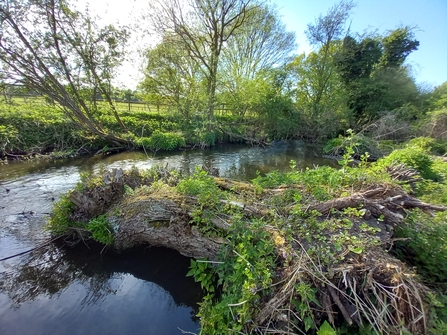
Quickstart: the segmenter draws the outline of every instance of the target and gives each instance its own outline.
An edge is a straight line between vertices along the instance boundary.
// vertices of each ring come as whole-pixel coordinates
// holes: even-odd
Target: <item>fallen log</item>
[[[187,211],[183,210],[178,203],[172,200],[147,198],[127,199],[110,210],[109,220],[112,224],[118,227],[116,233],[113,247],[117,249],[126,249],[141,244],[148,244],[152,246],[161,246],[173,249],[188,257],[215,259],[225,240],[218,237],[212,237],[203,236],[197,227],[191,225],[189,222],[191,218]],[[115,209],[119,210],[120,215],[114,216]]]
[[[362,326],[364,322],[375,323],[374,330],[387,333],[387,327],[395,327],[388,333],[395,333],[403,324],[417,334],[426,331],[424,304],[420,297],[425,288],[416,282],[405,266],[381,248],[393,236],[384,225],[374,225],[366,218],[350,219],[340,211],[347,208],[362,208],[374,218],[383,217],[387,224],[393,226],[404,224],[405,211],[417,208],[427,212],[446,211],[447,207],[425,203],[409,195],[399,185],[376,184],[347,196],[321,202],[298,204],[289,202],[284,206],[274,204],[289,187],[283,186],[261,191],[251,184],[222,178],[204,177],[203,173],[180,191],[178,177],[160,169],[151,178],[116,170],[103,176],[101,182],[72,192],[69,198],[74,205],[69,219],[81,223],[86,223],[96,216],[104,214],[114,237],[112,248],[125,249],[141,244],[171,248],[188,257],[203,258],[225,264],[231,256],[222,259],[220,253],[231,246],[232,239],[242,238],[233,232],[234,221],[251,232],[256,229],[265,232],[262,243],[272,243],[276,269],[264,269],[260,276],[277,274],[270,292],[254,310],[253,327],[274,327],[290,330],[292,316],[299,314],[297,286],[304,284],[318,292],[312,299],[307,296],[305,316],[313,311],[334,325],[344,320],[349,324]],[[299,225],[306,226],[307,217],[295,214],[296,207],[301,205],[301,212],[316,211],[322,215],[315,217],[308,235],[301,234]],[[256,267],[235,250],[228,253],[240,256],[244,265],[238,274],[254,271]],[[241,300],[227,303],[231,313],[242,305],[251,303],[249,296]],[[328,225],[320,224],[330,220],[331,215],[345,220],[350,224],[343,228],[343,220],[334,220]],[[256,295],[262,285],[254,284],[249,289],[250,294]],[[294,192],[307,192],[304,187],[293,185]],[[243,242],[254,240],[253,234],[248,234]],[[302,199],[313,199],[309,194]],[[358,245],[358,240],[368,245]],[[328,256],[326,261],[319,256]],[[415,315],[417,322],[412,322]]]

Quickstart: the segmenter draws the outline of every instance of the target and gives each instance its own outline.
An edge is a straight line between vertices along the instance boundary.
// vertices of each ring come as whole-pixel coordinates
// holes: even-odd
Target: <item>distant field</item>
[[[168,114],[172,113],[175,109],[172,105],[162,104],[158,104],[147,102],[132,101],[130,102],[115,101],[116,106],[119,112],[147,112],[164,114]],[[40,96],[17,96],[12,98],[13,102],[17,104],[27,103],[28,104],[32,103],[41,104],[48,104],[45,98]],[[223,104],[216,106],[215,113],[221,115],[225,115],[231,111],[224,105]],[[107,104],[104,102],[99,100],[98,104]]]

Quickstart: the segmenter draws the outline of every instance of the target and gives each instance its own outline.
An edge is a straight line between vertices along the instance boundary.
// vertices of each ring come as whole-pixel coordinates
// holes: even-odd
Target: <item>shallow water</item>
[[[181,334],[181,330],[198,333],[199,325],[195,315],[201,294],[200,286],[191,279],[185,277],[190,261],[174,251],[157,248],[138,248],[119,254],[109,251],[101,253],[102,247],[80,245],[73,248],[59,242],[32,253],[0,262],[0,334]],[[219,146],[213,149],[184,151],[160,154],[150,157],[140,152],[129,152],[107,156],[99,156],[53,161],[39,161],[11,164],[0,166],[0,259],[34,248],[49,238],[43,227],[55,201],[78,182],[82,172],[98,173],[115,168],[129,169],[130,167],[149,168],[157,164],[179,169],[186,173],[193,173],[195,166],[210,164],[219,170],[221,176],[243,180],[249,180],[273,170],[288,171],[291,159],[296,160],[298,169],[318,165],[333,165],[334,161],[318,158],[319,148],[307,145],[299,141],[286,142],[277,142],[266,148],[238,146]]]

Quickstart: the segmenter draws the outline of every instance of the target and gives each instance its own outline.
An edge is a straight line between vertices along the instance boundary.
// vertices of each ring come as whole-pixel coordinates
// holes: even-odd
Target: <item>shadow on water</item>
[[[48,333],[71,334],[180,334],[180,329],[197,332],[199,325],[195,315],[197,311],[197,303],[201,298],[199,285],[185,275],[188,270],[189,260],[174,251],[160,248],[135,248],[119,254],[110,251],[101,254],[102,246],[89,246],[65,247],[54,244],[32,253],[21,262],[0,273],[0,304],[0,334],[44,334]],[[27,322],[18,322],[22,318],[26,318]],[[39,313],[39,309],[46,312]]]
[[[168,249],[147,248],[133,249],[121,254],[112,252],[100,253],[101,249],[82,246],[71,248],[53,245],[22,257],[0,262],[0,334],[181,334],[180,328],[186,331],[198,333],[199,324],[194,316],[201,293],[200,287],[190,278],[185,278],[190,260]],[[192,173],[196,166],[209,165],[220,170],[220,176],[242,180],[252,180],[258,173],[265,174],[274,170],[289,171],[290,161],[295,160],[298,169],[322,165],[337,165],[334,161],[316,157],[321,149],[295,141],[277,142],[266,148],[231,145],[222,145],[209,149],[162,153],[149,157],[140,152],[128,152],[107,156],[98,156],[52,161],[39,161],[16,163],[0,166],[0,259],[32,248],[48,238],[43,226],[56,200],[67,191],[75,186],[83,172],[98,174],[105,170],[116,168],[130,169],[133,165],[143,169],[158,165],[179,169],[185,174]]]

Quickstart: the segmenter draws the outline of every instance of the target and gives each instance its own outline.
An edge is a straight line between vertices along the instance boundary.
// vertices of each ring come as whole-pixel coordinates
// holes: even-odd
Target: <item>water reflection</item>
[[[185,277],[190,261],[173,251],[159,248],[136,248],[121,254],[110,252],[101,254],[100,246],[64,248],[54,244],[34,252],[22,262],[7,268],[0,275],[0,334],[42,334],[47,333],[72,334],[180,334],[179,329],[197,332],[199,325],[195,315],[197,306],[196,302],[201,300],[199,286],[190,278]],[[27,322],[17,322],[22,318],[26,318]]]

